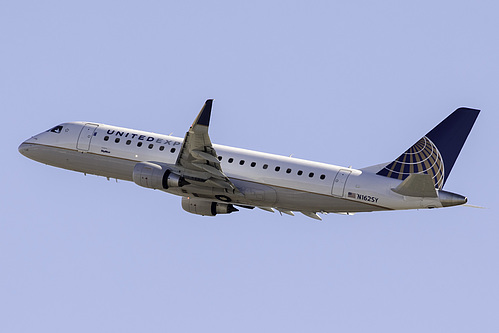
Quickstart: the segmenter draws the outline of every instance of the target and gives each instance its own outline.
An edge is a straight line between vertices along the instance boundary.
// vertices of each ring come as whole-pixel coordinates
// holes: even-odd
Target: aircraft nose
[[[18,148],[19,153],[20,153],[26,157],[31,158],[30,155],[32,148],[33,148],[33,144],[25,142],[21,143]]]
[[[25,142],[24,142],[19,145],[18,150],[22,155],[26,156],[26,154],[29,149],[29,144],[28,144]]]

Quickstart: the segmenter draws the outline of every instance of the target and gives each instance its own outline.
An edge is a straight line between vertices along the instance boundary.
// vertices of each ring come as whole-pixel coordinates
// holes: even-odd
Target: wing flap
[[[202,160],[206,160],[215,164],[220,164],[218,158],[213,155],[202,151],[196,150],[192,150],[191,153],[194,157]]]
[[[213,166],[208,164],[198,163],[192,163],[192,165],[196,167],[204,170],[210,174],[212,176],[216,178],[220,178],[225,179],[226,177],[224,173],[220,170]]]

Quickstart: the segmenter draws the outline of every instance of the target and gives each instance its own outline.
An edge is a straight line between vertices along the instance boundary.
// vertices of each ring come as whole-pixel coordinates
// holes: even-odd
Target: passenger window
[[[160,146],[159,149],[161,151],[163,151],[165,147],[164,146]]]
[[[300,169],[297,173],[297,175],[302,175],[303,173],[302,169],[301,171]]]
[[[137,147],[141,147],[143,143],[140,141],[137,143]]]
[[[130,145],[131,144],[131,140],[127,140],[126,143],[126,145]]]
[[[244,160],[240,160],[239,164],[242,165],[244,165],[245,161]]]
[[[255,161],[254,163],[253,161],[251,164],[251,167],[255,167],[256,165]]]
[[[148,147],[150,149],[154,148],[153,147],[153,144],[149,144]]]
[[[291,173],[292,170],[289,168],[286,170],[286,173],[289,173],[287,174]]]
[[[104,139],[104,141],[108,141],[109,140],[109,136],[105,136]]]
[[[176,150],[176,148],[171,148],[170,151],[172,153],[174,153]]]
[[[235,160],[233,158],[229,158],[228,161],[228,163],[231,163]]]
[[[312,172],[311,173],[310,171],[309,176],[311,179],[314,175],[314,173]]]
[[[63,127],[59,125],[60,126],[57,126],[49,130],[51,132],[55,133],[59,133],[61,132]]]
[[[115,141],[115,143],[119,143],[120,142],[120,138],[116,138]]]
[[[280,171],[280,166],[276,166],[275,169],[276,172]]]
[[[267,163],[266,165],[265,163],[263,166],[263,169],[267,169],[268,167]]]
[[[322,180],[324,180],[326,176],[323,174],[320,176],[321,181]]]

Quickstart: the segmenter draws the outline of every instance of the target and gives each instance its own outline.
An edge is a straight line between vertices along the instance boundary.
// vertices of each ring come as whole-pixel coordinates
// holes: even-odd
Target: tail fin
[[[387,165],[377,173],[379,175],[402,180],[406,179],[411,174],[418,173],[431,174],[436,189],[442,189],[461,150],[469,134],[480,111],[478,110],[466,108],[460,108],[455,111],[406,151],[395,160]]]

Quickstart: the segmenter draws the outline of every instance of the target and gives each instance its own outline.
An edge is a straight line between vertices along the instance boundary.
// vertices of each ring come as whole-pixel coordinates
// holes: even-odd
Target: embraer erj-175
[[[212,144],[208,132],[213,100],[207,100],[197,117],[183,139],[176,137],[90,122],[71,122],[61,124],[28,139],[19,146],[20,154],[42,163],[79,172],[130,181],[147,188],[159,190],[181,196],[183,209],[194,214],[213,216],[238,211],[236,207],[251,208],[257,207],[270,212],[278,211],[292,216],[294,212],[300,212],[309,217],[320,220],[318,213],[332,213],[349,214],[375,211],[438,208],[465,204],[468,198],[442,189],[479,113],[479,109],[459,108],[392,162],[356,169],[220,145]]]

